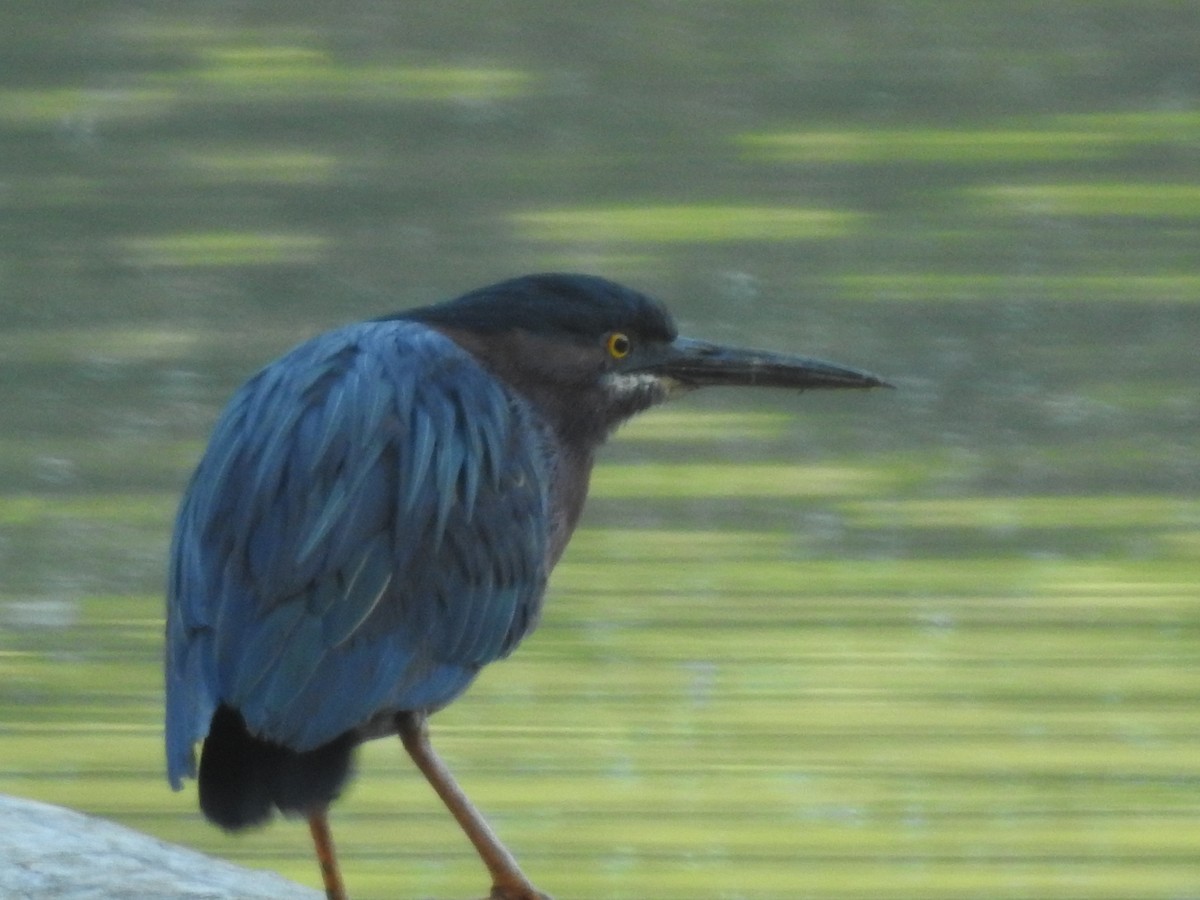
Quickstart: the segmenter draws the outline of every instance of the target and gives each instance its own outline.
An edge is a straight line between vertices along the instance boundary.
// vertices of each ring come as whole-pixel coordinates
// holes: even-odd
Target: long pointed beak
[[[723,386],[756,386],[800,389],[893,387],[889,383],[868,372],[817,359],[768,351],[730,347],[687,338],[679,337],[664,348],[661,356],[646,363],[643,370],[675,380],[685,387]]]

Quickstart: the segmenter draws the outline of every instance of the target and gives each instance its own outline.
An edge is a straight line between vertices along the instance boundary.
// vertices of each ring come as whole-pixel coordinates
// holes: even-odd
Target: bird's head
[[[642,410],[693,389],[708,386],[750,386],[804,389],[886,387],[886,382],[866,372],[806,357],[725,346],[679,336],[670,314],[661,303],[631,289],[599,277],[574,274],[545,274],[520,277],[474,291],[454,300],[404,313],[403,318],[417,320],[439,329],[475,355],[498,376],[531,401],[556,424],[563,436],[598,443],[616,426]]]

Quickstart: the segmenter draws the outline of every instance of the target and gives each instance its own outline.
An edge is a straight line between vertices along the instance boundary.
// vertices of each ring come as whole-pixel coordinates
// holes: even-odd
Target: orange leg
[[[327,900],[347,900],[347,895],[340,875],[326,810],[321,810],[310,814],[308,822],[321,872]]]
[[[425,717],[417,714],[407,713],[398,717],[397,724],[400,738],[407,752],[460,825],[473,845],[491,874],[493,884],[491,900],[552,900],[548,896],[538,892],[520,869],[515,859],[503,845],[488,824],[466,796],[445,764],[430,745]]]

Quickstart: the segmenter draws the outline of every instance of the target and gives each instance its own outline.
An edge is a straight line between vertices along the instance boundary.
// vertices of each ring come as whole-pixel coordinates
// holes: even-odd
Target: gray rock
[[[246,869],[148,836],[104,820],[46,804],[0,795],[0,897],[10,900],[125,900],[132,898],[162,900],[320,900],[324,895],[270,873]]]

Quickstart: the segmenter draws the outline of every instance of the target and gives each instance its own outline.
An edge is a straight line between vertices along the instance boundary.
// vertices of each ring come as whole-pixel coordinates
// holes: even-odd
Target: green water
[[[556,268],[602,272],[664,297],[690,335],[824,355],[881,372],[899,389],[862,395],[699,395],[633,422],[607,449],[581,529],[554,577],[541,630],[434,721],[434,741],[541,889],[563,898],[1180,900],[1200,897],[1200,86],[1200,10],[1185,3],[509,3],[183,4],[67,3],[12,3],[0,52],[0,791],[60,803],[314,885],[319,881],[302,822],[231,839],[200,821],[193,790],[171,794],[162,775],[160,674],[163,570],[173,508],[222,402],[257,365],[323,327],[442,297],[520,271]],[[347,883],[354,898],[480,897],[487,885],[477,860],[394,740],[365,747],[356,781],[333,815]]]

